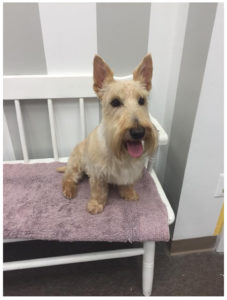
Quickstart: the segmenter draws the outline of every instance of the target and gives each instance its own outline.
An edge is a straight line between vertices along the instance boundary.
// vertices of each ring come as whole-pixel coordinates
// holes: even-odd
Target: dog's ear
[[[109,66],[108,66],[102,58],[97,55],[94,57],[93,68],[93,78],[94,82],[93,84],[93,88],[97,95],[100,97],[100,92],[104,85],[104,84],[109,83],[114,80],[113,77],[114,74],[113,73]]]
[[[139,65],[135,70],[133,73],[133,79],[142,83],[148,91],[151,89],[151,82],[153,70],[153,67],[152,58],[150,54],[147,54]]]

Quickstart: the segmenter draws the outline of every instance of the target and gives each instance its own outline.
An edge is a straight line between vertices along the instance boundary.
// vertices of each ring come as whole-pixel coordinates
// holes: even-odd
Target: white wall
[[[40,21],[38,3],[22,3],[10,3],[5,1],[3,4],[3,24],[4,28],[3,33],[3,61],[4,75],[9,75],[46,74],[46,65]]]
[[[219,176],[223,171],[223,167],[224,143],[223,139],[224,135],[224,122],[223,118],[224,104],[224,89],[223,80],[224,76],[223,63],[224,48],[223,41],[223,4],[218,4],[217,12],[211,40],[203,82],[202,88],[197,111],[191,142],[180,199],[173,239],[175,240],[207,236],[213,235],[224,198],[214,198]]]
[[[96,17],[96,3],[39,3],[39,8],[42,32],[48,74],[62,74],[79,73],[82,75],[92,74],[92,63],[94,55],[97,53],[97,40]]]
[[[152,54],[154,67],[153,75],[152,88],[150,99],[150,110],[153,116],[158,119],[161,124],[168,134],[170,134],[171,127],[174,110],[179,74],[183,48],[189,3],[153,3],[151,9],[148,51]],[[164,177],[166,161],[168,150],[168,145],[160,148],[157,158],[156,170],[160,181],[162,182]]]

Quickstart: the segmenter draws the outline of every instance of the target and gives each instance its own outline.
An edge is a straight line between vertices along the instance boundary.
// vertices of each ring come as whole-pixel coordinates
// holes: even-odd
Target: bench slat
[[[16,112],[17,121],[19,132],[23,155],[24,161],[26,164],[29,160],[27,146],[25,134],[23,120],[21,109],[20,102],[19,100],[14,100]]]
[[[50,126],[51,135],[52,145],[54,157],[54,158],[57,162],[59,157],[58,152],[57,143],[56,139],[55,124],[54,114],[53,103],[52,99],[47,99],[48,107],[49,118]]]

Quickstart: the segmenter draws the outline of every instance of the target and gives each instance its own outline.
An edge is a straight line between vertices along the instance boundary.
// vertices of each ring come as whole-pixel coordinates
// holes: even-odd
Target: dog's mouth
[[[140,157],[143,153],[143,145],[142,140],[138,141],[127,141],[126,144],[126,148],[128,152],[131,157],[136,158]]]

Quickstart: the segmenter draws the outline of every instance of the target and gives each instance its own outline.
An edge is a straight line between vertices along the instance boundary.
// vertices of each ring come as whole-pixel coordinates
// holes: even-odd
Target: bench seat
[[[86,210],[86,205],[90,194],[88,181],[87,177],[80,183],[77,196],[71,200],[65,199],[62,194],[61,186],[62,178],[62,174],[56,172],[56,168],[64,164],[55,161],[54,163],[20,164],[4,164],[3,171],[4,221],[4,239],[33,239],[67,241],[106,241],[110,242],[159,241],[169,241],[169,230],[167,210],[160,197],[155,184],[149,173],[144,169],[142,177],[135,187],[140,197],[140,201],[127,201],[120,198],[117,191],[116,187],[111,186],[107,204],[103,213],[96,215],[89,214]]]

